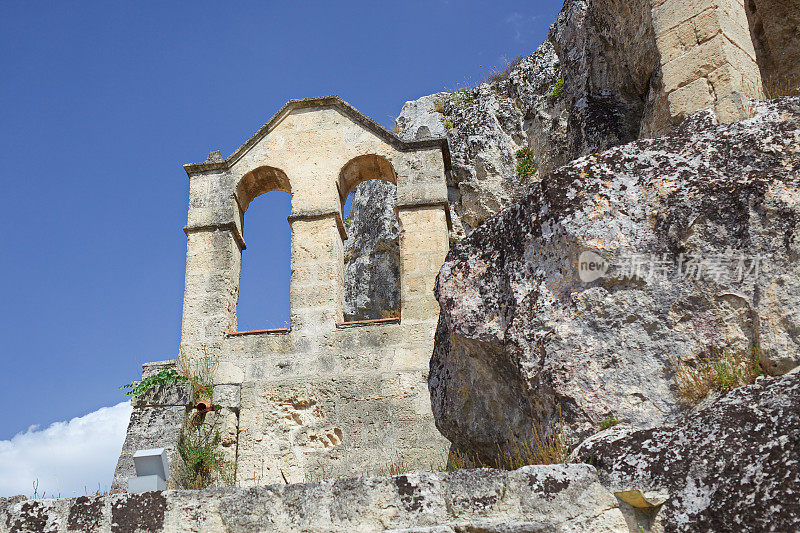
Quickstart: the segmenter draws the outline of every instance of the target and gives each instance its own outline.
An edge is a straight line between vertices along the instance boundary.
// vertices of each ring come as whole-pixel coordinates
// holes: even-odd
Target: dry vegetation
[[[671,360],[679,395],[684,402],[690,405],[696,404],[713,391],[724,393],[741,386],[754,383],[756,378],[763,373],[760,367],[760,359],[761,353],[757,345],[753,345],[749,351],[733,351],[721,348],[710,348],[701,354],[697,354],[688,360]]]
[[[772,77],[774,78],[765,79],[763,83],[765,97],[769,100],[789,96],[800,96],[800,80],[792,80],[787,78],[777,77]]]

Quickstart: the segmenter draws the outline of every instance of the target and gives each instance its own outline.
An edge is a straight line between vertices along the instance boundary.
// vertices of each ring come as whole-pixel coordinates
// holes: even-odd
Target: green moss
[[[529,148],[524,148],[516,151],[516,156],[518,163],[516,167],[517,174],[523,179],[529,178],[537,172],[538,168],[533,159],[533,154]]]
[[[551,90],[547,93],[547,98],[551,100],[555,100],[559,99],[564,95],[565,91],[565,82],[564,78],[559,78]]]
[[[619,424],[619,421],[613,413],[610,413],[605,419],[600,422],[600,429],[604,430]]]

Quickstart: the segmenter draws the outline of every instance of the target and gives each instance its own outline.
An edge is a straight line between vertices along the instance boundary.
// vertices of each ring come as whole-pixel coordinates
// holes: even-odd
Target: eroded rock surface
[[[684,419],[674,426],[643,430],[628,428],[612,428],[585,441],[574,453],[575,457],[596,466],[604,483],[615,492],[632,489],[666,491],[669,495],[658,516],[666,531],[793,531],[800,522],[800,373],[793,372],[783,378],[761,379],[755,384],[734,390],[706,409]]]
[[[345,320],[361,320],[387,318],[398,315],[400,304],[399,238],[397,217],[394,210],[396,203],[396,185],[380,180],[368,180],[358,185],[353,194],[350,214],[347,220],[348,237],[344,244],[345,262],[344,295],[344,308]]]
[[[517,164],[516,151],[529,147],[540,173],[547,172],[570,159],[566,151],[566,120],[561,96],[549,96],[561,76],[558,59],[551,44],[546,41],[531,55],[521,59],[504,74],[473,88],[431,95],[406,103],[397,121],[400,136],[409,140],[432,136],[447,136],[451,151],[452,171],[448,181],[455,238],[461,238],[488,218],[518,199],[536,177],[521,178],[516,169]]]
[[[754,342],[761,345],[763,369],[772,374],[782,374],[800,364],[797,334],[800,327],[800,272],[797,236],[800,208],[800,98],[753,103],[758,112],[754,119],[718,126],[709,112],[695,114],[670,136],[636,142],[575,161],[543,178],[522,201],[500,213],[452,248],[439,275],[436,292],[442,311],[428,380],[438,429],[460,449],[489,456],[510,442],[530,442],[532,424],[551,427],[561,411],[568,434],[579,440],[595,432],[601,420],[610,415],[639,428],[656,427],[681,415],[670,359],[689,358],[712,345],[744,351]],[[597,253],[606,271],[595,281],[583,282],[576,264],[582,252]]]

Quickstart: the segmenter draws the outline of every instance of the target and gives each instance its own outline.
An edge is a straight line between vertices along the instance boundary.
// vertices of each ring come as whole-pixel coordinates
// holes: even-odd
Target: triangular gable
[[[404,141],[396,135],[356,109],[337,95],[290,100],[245,142],[223,161],[207,161],[200,163],[187,164],[183,166],[189,176],[196,172],[229,168],[241,158],[280,123],[284,117],[294,110],[320,107],[334,107],[356,123],[364,127],[385,142],[400,151],[409,151],[434,147],[441,148],[446,170],[450,170],[450,156],[448,143],[446,138],[434,138],[411,141]]]

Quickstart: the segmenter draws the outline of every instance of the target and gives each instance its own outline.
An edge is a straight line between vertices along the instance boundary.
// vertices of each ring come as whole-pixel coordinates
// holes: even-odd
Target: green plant
[[[534,175],[538,169],[538,168],[534,161],[532,151],[527,147],[516,151],[516,157],[518,162],[516,168],[517,173],[520,178],[525,179]]]
[[[209,401],[213,400],[213,381],[214,375],[218,366],[218,361],[215,356],[210,353],[205,345],[201,346],[202,354],[196,357],[190,357],[184,352],[180,353],[178,359],[178,365],[180,369],[180,374],[186,377],[193,390],[194,400],[205,399]]]
[[[440,99],[435,99],[433,103],[433,108],[434,112],[442,114],[444,114],[444,102]]]
[[[751,346],[749,350],[734,351],[715,347],[710,348],[688,361],[682,360],[670,360],[674,370],[674,375],[679,395],[685,402],[691,405],[695,404],[704,398],[712,391],[724,393],[741,386],[754,383],[756,378],[763,373],[760,367],[761,352],[757,343]]]
[[[446,129],[452,129],[454,126],[452,120],[449,118],[448,118],[443,121],[443,124]]]
[[[345,217],[344,222],[345,227],[349,229],[351,226],[353,222],[353,220],[351,216],[347,216],[349,217]]]
[[[555,100],[560,99],[564,95],[565,91],[565,82],[564,78],[559,78],[551,89],[546,96],[550,100]]]
[[[135,381],[125,385],[120,386],[119,389],[131,389],[124,393],[134,397],[140,396],[151,388],[158,385],[173,383],[184,383],[189,381],[188,378],[180,374],[174,368],[166,368],[151,376],[149,376],[137,382]]]
[[[614,413],[610,413],[605,419],[600,422],[600,429],[604,430],[619,424],[619,420],[616,417]]]
[[[232,484],[234,477],[230,463],[225,460],[223,453],[217,448],[221,440],[219,431],[210,429],[200,421],[195,428],[187,430],[181,430],[178,441],[177,449],[182,460],[182,464],[178,474],[178,481],[181,486],[191,489],[202,489],[207,487],[215,481],[215,474],[225,484]]]

